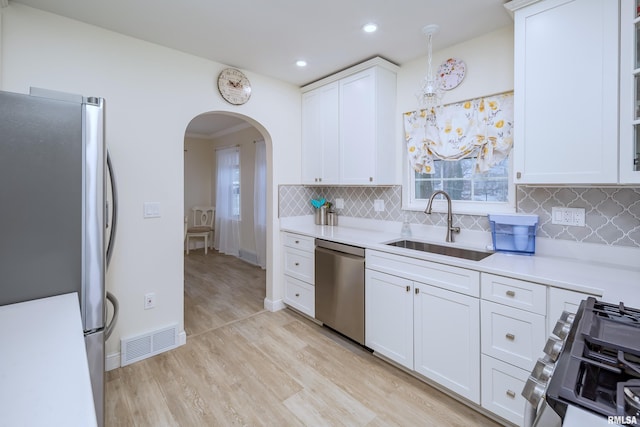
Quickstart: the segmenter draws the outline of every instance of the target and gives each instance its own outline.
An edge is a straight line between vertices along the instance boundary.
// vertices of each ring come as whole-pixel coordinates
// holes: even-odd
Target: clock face
[[[232,68],[227,68],[222,70],[218,78],[218,88],[221,95],[226,101],[234,105],[240,105],[246,103],[249,99],[251,95],[251,85],[247,77],[239,70]]]
[[[461,59],[451,58],[441,64],[438,70],[438,75],[442,83],[442,88],[445,90],[450,90],[458,86],[464,78],[466,70],[466,65]]]

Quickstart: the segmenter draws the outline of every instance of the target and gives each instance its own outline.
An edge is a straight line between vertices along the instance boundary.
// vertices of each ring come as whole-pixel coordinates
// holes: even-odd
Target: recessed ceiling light
[[[305,67],[307,66],[307,62],[304,60],[299,60],[295,62],[298,67]]]
[[[377,25],[374,23],[367,23],[369,24],[365,24],[362,28],[364,32],[371,33],[376,31],[377,29]]]

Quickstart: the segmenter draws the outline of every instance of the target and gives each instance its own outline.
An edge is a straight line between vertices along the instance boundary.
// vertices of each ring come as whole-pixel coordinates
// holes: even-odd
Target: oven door
[[[526,401],[524,417],[524,427],[561,427],[563,426],[561,418],[546,401],[543,397],[540,401],[536,409],[530,402]]]

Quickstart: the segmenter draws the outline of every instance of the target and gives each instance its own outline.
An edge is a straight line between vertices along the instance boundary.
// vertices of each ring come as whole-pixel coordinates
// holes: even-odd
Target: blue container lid
[[[527,226],[532,226],[537,225],[538,221],[538,215],[524,214],[488,214],[488,220],[494,222],[497,224],[518,225]]]

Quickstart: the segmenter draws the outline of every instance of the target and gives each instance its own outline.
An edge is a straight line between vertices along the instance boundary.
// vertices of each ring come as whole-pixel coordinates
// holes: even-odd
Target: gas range
[[[545,356],[538,361],[523,391],[523,395],[529,403],[531,415],[527,421],[531,426],[570,425],[579,414],[584,417],[589,416],[606,424],[640,425],[640,310],[627,307],[622,304],[612,304],[589,298],[581,302],[577,313],[573,315],[565,312],[554,328],[554,337],[550,337],[544,349]],[[547,407],[552,408],[551,414]]]

